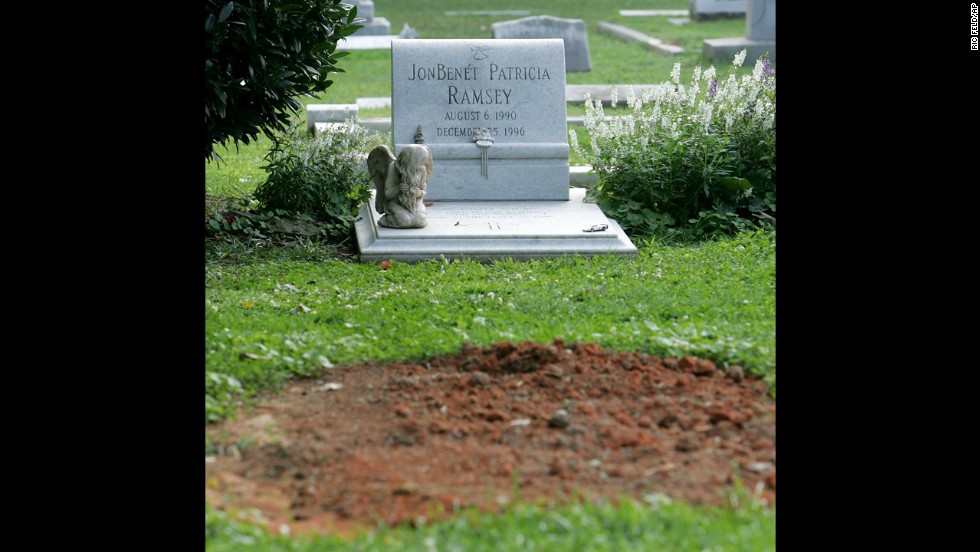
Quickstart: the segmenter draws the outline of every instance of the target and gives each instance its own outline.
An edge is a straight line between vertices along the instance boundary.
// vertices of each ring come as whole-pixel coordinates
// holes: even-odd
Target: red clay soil
[[[718,368],[710,360],[659,358],[644,353],[608,352],[593,344],[555,342],[548,345],[501,343],[485,349],[467,346],[459,354],[412,364],[363,363],[329,369],[320,379],[298,380],[281,393],[270,393],[230,421],[208,425],[206,431],[218,454],[206,458],[206,501],[220,509],[243,514],[275,531],[348,534],[353,530],[442,518],[458,508],[498,509],[512,500],[556,505],[569,500],[614,501],[626,495],[638,501],[663,496],[697,505],[726,505],[737,476],[751,493],[761,488],[761,499],[775,507],[775,404],[762,380],[743,376],[741,367]]]

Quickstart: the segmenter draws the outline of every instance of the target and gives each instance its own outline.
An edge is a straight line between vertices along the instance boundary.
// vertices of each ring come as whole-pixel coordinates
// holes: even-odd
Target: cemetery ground
[[[464,346],[459,353],[413,362],[361,362],[327,370],[319,377],[290,382],[282,392],[265,393],[233,420],[207,428],[215,454],[206,462],[206,498],[216,507],[238,513],[276,533],[283,525],[293,533],[348,534],[383,524],[389,526],[440,521],[463,509],[501,510],[513,501],[549,506],[585,501],[613,502],[624,497],[654,506],[667,499],[695,505],[731,506],[731,495],[739,484],[765,506],[775,506],[775,405],[762,378],[743,377],[742,367],[721,368],[712,362],[688,357],[662,358],[643,353],[615,352],[594,344],[554,341],[548,344],[499,342],[487,347]]]
[[[350,539],[352,550],[383,535],[417,543],[439,532],[461,532],[438,542],[456,542],[469,551],[499,543],[480,530],[494,524],[517,524],[507,538],[551,539],[581,545],[595,539],[623,539],[617,549],[638,549],[661,542],[679,549],[774,549],[775,453],[774,233],[767,231],[696,245],[641,244],[635,259],[606,256],[478,263],[467,261],[373,264],[353,263],[341,252],[301,244],[273,247],[216,241],[206,244],[206,357],[210,422],[206,424],[205,494],[214,526],[208,550],[241,549],[237,539]],[[532,505],[543,519],[525,521],[523,505]]]

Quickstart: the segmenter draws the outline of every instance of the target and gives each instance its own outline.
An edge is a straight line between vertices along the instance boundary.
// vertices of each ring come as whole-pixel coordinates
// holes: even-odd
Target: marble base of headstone
[[[417,262],[432,259],[467,259],[484,262],[507,258],[518,260],[567,256],[589,256],[614,254],[634,255],[637,249],[616,221],[605,216],[596,204],[584,202],[586,188],[570,188],[568,201],[458,201],[434,202],[426,208],[428,223],[424,228],[403,229],[382,227],[376,223],[380,215],[375,211],[373,198],[360,206],[359,215],[354,225],[362,264],[386,260]],[[606,230],[591,232],[583,231],[595,225],[607,225]]]

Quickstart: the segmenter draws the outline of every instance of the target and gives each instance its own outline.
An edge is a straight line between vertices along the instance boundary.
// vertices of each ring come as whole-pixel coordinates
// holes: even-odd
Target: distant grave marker
[[[389,35],[391,28],[390,22],[385,17],[375,17],[375,4],[373,0],[350,0],[350,2],[357,6],[357,17],[365,20],[362,24],[363,28],[357,30],[353,36],[366,36]]]
[[[703,21],[720,18],[739,18],[744,17],[747,10],[747,0],[690,0],[690,18],[695,21]]]
[[[746,58],[743,65],[748,67],[768,52],[771,62],[776,62],[775,19],[775,0],[747,0],[747,9],[745,16],[746,24],[744,37],[710,39],[703,40],[703,58],[710,62],[730,62],[735,55],[742,50],[746,49]]]
[[[494,23],[491,27],[493,39],[523,39],[546,38],[560,38],[564,41],[566,71],[573,72],[584,72],[591,71],[591,61],[586,30],[584,21],[580,19],[566,19],[544,15]]]

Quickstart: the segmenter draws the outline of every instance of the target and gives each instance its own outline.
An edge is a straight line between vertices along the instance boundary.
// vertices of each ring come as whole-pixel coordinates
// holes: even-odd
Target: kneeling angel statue
[[[386,145],[378,145],[368,155],[367,162],[368,170],[376,189],[375,210],[383,215],[377,220],[377,225],[394,228],[422,228],[428,224],[423,200],[433,168],[431,151],[424,144],[411,144],[404,147],[396,158]]]

